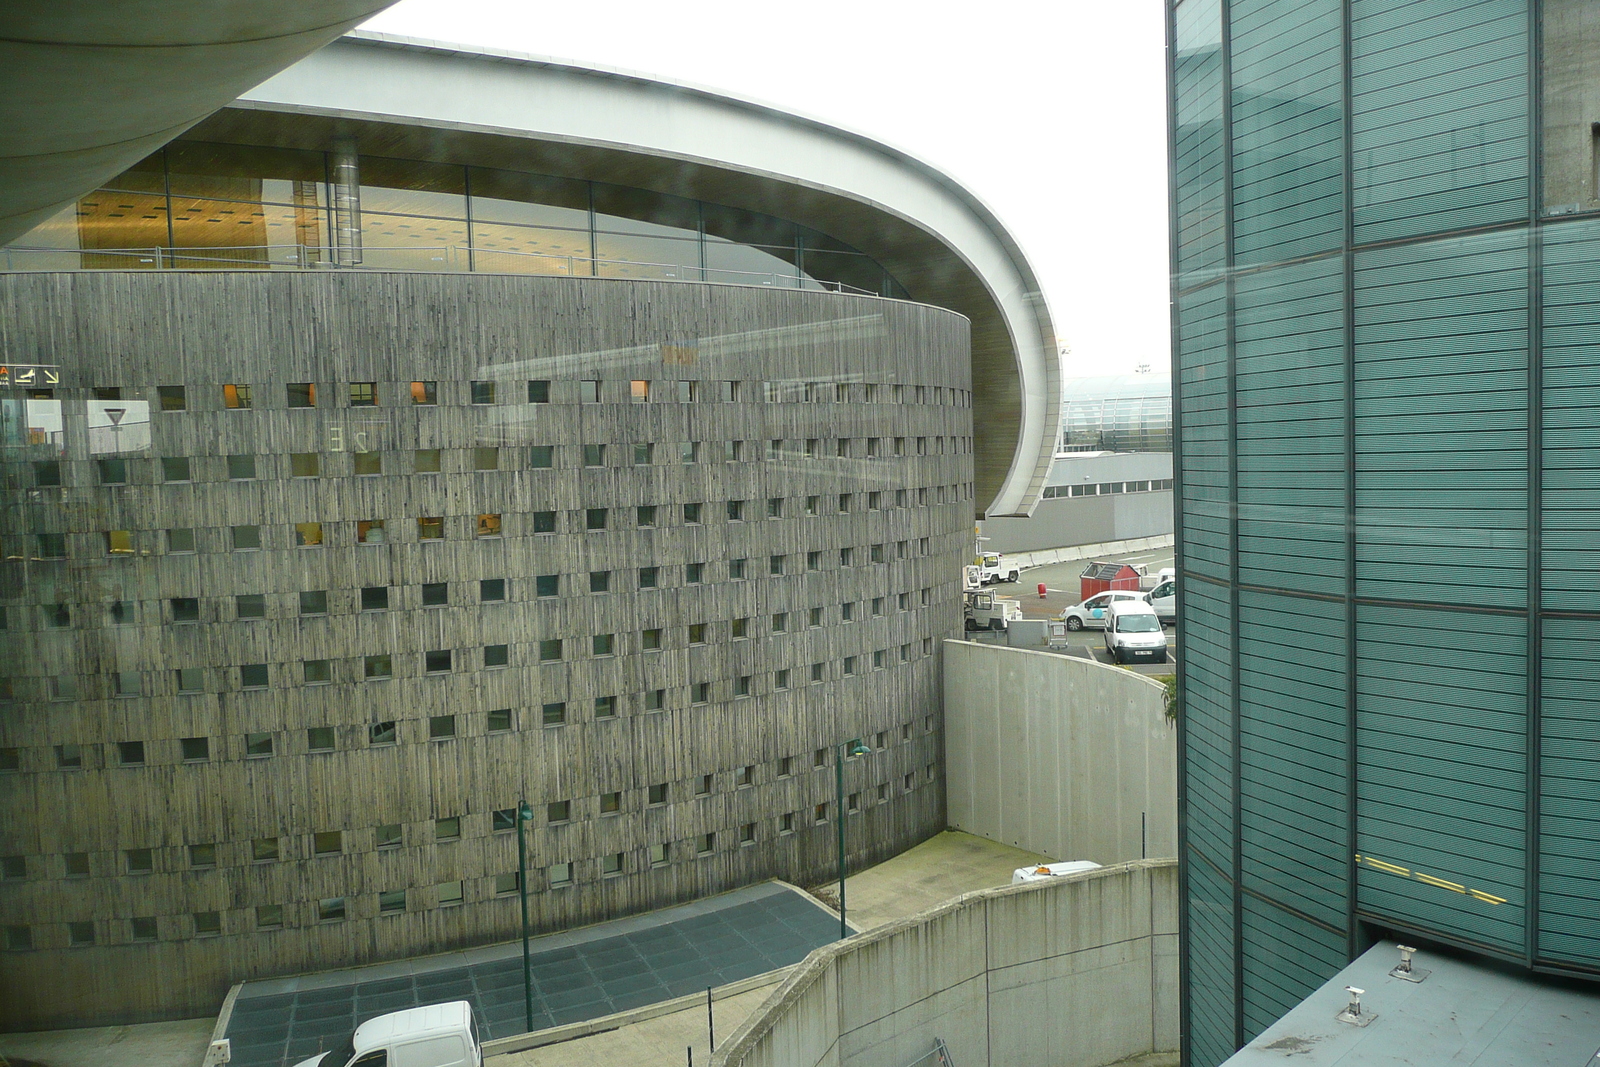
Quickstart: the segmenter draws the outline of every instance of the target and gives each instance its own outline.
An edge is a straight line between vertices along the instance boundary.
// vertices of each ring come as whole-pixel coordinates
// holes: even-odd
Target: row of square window
[[[544,445],[528,446],[526,469],[548,469],[571,466],[598,468],[617,465],[648,466],[658,463],[655,443],[636,443],[631,446],[588,444],[570,447],[581,450],[581,464],[557,464],[559,446],[564,454],[566,446]],[[193,483],[201,460],[224,459],[226,477],[213,480],[250,481],[261,477],[262,457],[249,452],[216,457],[160,456],[157,465],[163,483]],[[476,446],[456,451],[468,456],[468,471],[514,470],[518,447]],[[115,455],[93,461],[98,485],[126,485],[139,460]],[[323,452],[287,453],[289,478],[320,478],[323,473]],[[45,489],[66,485],[62,460],[33,461],[34,485]],[[443,473],[444,448],[411,449],[411,472],[417,474]],[[356,476],[384,475],[384,451],[353,451],[350,472]],[[971,438],[933,437],[934,447],[939,455],[971,451]],[[681,442],[676,449],[678,461],[688,465],[702,462],[702,441]],[[722,461],[731,463],[747,461],[745,440],[722,441]],[[832,450],[835,458],[851,458],[855,452],[854,439],[838,438]],[[766,455],[770,461],[784,458],[789,441],[770,439]],[[806,439],[803,452],[809,459],[822,456],[822,439]],[[865,459],[880,459],[880,438],[865,438]],[[894,457],[905,456],[906,437],[893,438]],[[930,437],[917,437],[917,455],[928,455]],[[215,465],[213,473],[223,475],[223,465]],[[899,506],[905,506],[902,491]]]
[[[399,606],[390,586],[363,587],[345,603],[362,612],[381,612]],[[171,623],[179,625],[201,622],[200,597],[178,597],[167,599]],[[298,615],[305,618],[330,614],[329,590],[312,590],[298,593]],[[247,620],[266,619],[266,594],[240,594],[234,597],[236,619]],[[62,602],[40,606],[46,628],[63,629],[73,626],[73,605]],[[478,580],[478,603],[499,603],[508,601],[509,585],[505,578]],[[103,607],[110,625],[131,625],[136,619],[135,601],[115,600]],[[604,594],[621,590],[614,571],[589,571],[586,586],[590,594]],[[420,585],[421,607],[449,606],[449,582]],[[533,577],[534,599],[551,599],[561,596],[562,575],[552,574]],[[661,588],[667,568],[653,566],[636,569],[636,588],[642,590]],[[773,633],[800,628],[799,612],[772,614]],[[685,586],[703,584],[706,580],[704,563],[684,564]],[[748,559],[729,560],[729,580],[741,580],[749,574]],[[822,607],[808,608],[806,628],[823,626]],[[879,596],[870,600],[871,616],[885,615],[888,599]],[[841,622],[852,622],[858,617],[854,602],[841,604]],[[900,592],[894,601],[898,611],[911,609],[911,592]],[[12,613],[10,607],[0,606],[0,631],[8,629]],[[919,590],[920,607],[930,604],[932,586]],[[78,605],[82,611],[101,610],[101,606]],[[807,569],[816,570],[810,558],[821,553],[809,553]],[[93,626],[92,614],[84,621]],[[568,594],[575,592],[568,583]]]
[[[317,548],[329,544],[327,527],[343,527],[357,545],[380,545],[408,542],[399,535],[404,521],[391,525],[386,518],[327,524],[311,521],[291,524],[294,548]],[[261,550],[269,546],[263,537],[263,525],[252,524],[218,528],[228,530],[227,536],[206,547],[210,550],[232,552]],[[569,529],[592,533],[624,528],[616,517],[623,509],[591,508],[570,512]],[[150,555],[152,551],[137,534],[148,532],[126,529],[100,531],[105,553],[112,556]],[[474,540],[499,539],[507,533],[503,513],[479,513],[465,524]],[[201,547],[196,528],[178,528],[165,530],[167,555],[194,553]],[[37,559],[67,558],[68,552],[67,532],[35,534]],[[446,516],[416,517],[416,543],[446,540]],[[559,533],[559,511],[535,511],[524,513],[528,518],[527,530],[535,535]],[[653,529],[663,520],[656,505],[644,505],[633,508],[634,528]],[[704,524],[703,503],[682,505],[682,525],[695,526]],[[745,501],[728,501],[729,521],[743,521]],[[868,562],[886,562],[885,544],[875,544],[869,547]],[[808,570],[821,570],[823,550],[808,552]],[[853,566],[854,548],[840,548],[841,566]],[[910,541],[901,541],[896,547],[896,558],[908,558]],[[780,554],[769,557],[769,567],[782,568],[789,556]],[[929,538],[919,539],[920,555],[928,554]],[[785,573],[784,569],[770,569],[772,575]],[[281,526],[267,526],[267,530],[283,530]]]
[[[347,850],[344,830],[314,832],[306,837],[305,857],[316,858],[344,855]],[[463,839],[462,815],[432,819],[430,835],[412,841],[414,847]],[[123,849],[121,869],[110,873],[136,875],[156,873],[156,851],[151,848]],[[170,869],[208,869],[218,867],[217,843],[182,845],[183,866]],[[279,835],[250,840],[247,863],[256,864],[288,859]],[[380,824],[374,830],[374,845],[379,851],[397,849],[405,845],[402,823]],[[28,857],[20,855],[0,856],[0,880],[17,881],[29,878]],[[545,825],[558,826],[573,822],[574,801],[565,799],[545,802]],[[68,878],[88,878],[92,873],[89,852],[63,853],[63,875]],[[516,830],[516,807],[488,811],[488,831],[490,835]],[[626,798],[621,790],[598,795],[597,815],[603,817],[622,814]],[[673,783],[664,782],[646,786],[644,809],[668,805]],[[757,785],[758,764],[743,765],[732,772],[735,791]],[[693,799],[714,795],[717,775],[703,774],[691,780]],[[791,756],[777,760],[775,782],[793,778],[798,772],[798,758]],[[812,771],[824,771],[831,767],[831,750],[825,747],[816,749],[811,758]],[[875,736],[876,751],[885,751],[891,735],[883,730]],[[912,740],[912,723],[900,727],[900,741]],[[926,716],[923,723],[924,731],[933,731],[933,716]],[[189,745],[206,739],[185,739],[186,752]]]
[[[666,401],[692,403],[707,400],[726,403],[751,402],[758,398],[749,391],[758,383],[735,380],[628,380],[624,391],[623,380],[578,379],[575,383],[526,379],[525,403],[546,404],[573,384],[576,390],[558,399],[586,403],[619,402],[644,403]],[[760,382],[760,399],[766,402],[914,403],[971,407],[971,392],[952,387],[893,384],[885,388],[875,383],[786,380]],[[515,382],[492,380],[474,380],[467,383],[470,405],[490,405],[517,402]],[[392,382],[401,406],[430,406],[439,404],[439,381]],[[225,409],[255,408],[256,387],[248,383],[222,384],[219,397]],[[379,382],[347,382],[347,407],[380,407]],[[287,408],[318,407],[318,383],[287,383],[283,388]],[[188,386],[158,386],[155,401],[160,411],[175,412],[189,410]],[[91,397],[99,402],[124,400],[122,387],[95,387]],[[32,399],[53,399],[53,390],[39,390]]]
[[[786,667],[771,672],[772,692],[782,692],[800,684],[813,684],[826,680],[826,663],[812,663],[806,676]],[[147,686],[147,675],[142,672],[112,672],[109,677],[116,698],[133,698],[158,694]],[[53,701],[81,700],[76,674],[56,673],[46,679],[47,698]],[[179,668],[172,672],[178,694],[205,693],[205,668]],[[333,660],[301,660],[303,685],[333,684]],[[392,656],[384,654],[363,657],[364,680],[381,681],[394,678]],[[240,666],[240,690],[261,690],[269,688],[269,668],[266,663]],[[450,673],[456,660],[449,649],[423,653],[425,674],[440,676]],[[275,755],[272,733],[251,733],[246,735],[246,758]],[[119,765],[132,766],[145,764],[143,741],[120,742]],[[432,717],[429,739],[454,739],[457,715]],[[758,695],[756,675],[738,675],[730,681],[733,700]],[[508,645],[483,646],[485,669],[506,667],[509,659]],[[839,677],[850,677],[867,670],[867,655],[842,656]],[[712,702],[712,682],[697,682],[689,685],[691,707]],[[544,726],[566,724],[566,703],[544,704]],[[82,767],[77,746],[58,746],[58,767]],[[592,639],[595,656],[615,655],[615,635],[596,635]],[[643,711],[665,711],[666,689],[646,691]],[[561,661],[561,640],[540,642],[540,662]],[[595,718],[607,718],[616,715],[616,697],[595,697]],[[887,669],[894,656],[889,648],[870,652],[871,671]],[[0,749],[0,771],[19,770],[18,748]],[[646,652],[660,649],[661,630],[641,631],[641,650]],[[0,679],[0,700],[10,701],[16,697],[12,680]],[[911,643],[899,645],[899,662],[910,662],[913,656]],[[376,740],[382,727],[392,731],[394,722],[373,725],[373,744],[390,742]],[[706,623],[689,626],[690,644],[704,644],[695,631]],[[932,654],[932,637],[923,639],[923,656]],[[61,755],[64,749],[71,750],[71,757]]]
[[[399,914],[427,907],[416,899],[417,888],[385,891],[376,894],[377,915]],[[480,880],[484,900],[515,895],[521,887],[521,872],[514,871]],[[341,922],[348,917],[347,897],[318,898],[311,914],[316,924]],[[573,885],[578,864],[568,861],[537,868],[546,889],[557,889]],[[427,886],[440,908],[468,903],[466,879]],[[252,910],[255,930],[275,930],[286,926],[285,904],[259,905]],[[189,914],[191,937],[215,936],[222,933],[222,915],[216,910]],[[128,941],[153,941],[159,939],[160,923],[156,917],[136,917],[128,921]],[[32,926],[10,925],[5,928],[5,946],[8,951],[29,951],[35,947]],[[89,947],[97,943],[96,922],[67,922],[68,943],[72,947]],[[596,865],[601,879],[629,874],[627,851],[600,856]],[[694,859],[714,855],[723,836],[709,832],[678,844],[686,852],[692,848]],[[649,869],[663,868],[674,862],[680,849],[670,842],[649,846],[647,865]],[[775,819],[777,837],[791,836],[803,824],[804,812],[788,812]],[[759,822],[746,822],[737,828],[738,847],[754,847],[759,841]],[[827,825],[834,816],[827,801],[816,804],[808,815],[813,826]],[[900,781],[904,792],[913,792],[918,781],[915,772],[907,772]],[[845,802],[849,814],[861,810],[861,793],[851,793]],[[878,803],[888,802],[889,786],[884,782],[875,787]],[[932,782],[937,776],[936,765],[930,764],[924,770],[925,781]],[[530,892],[541,888],[530,878]],[[169,933],[175,917],[167,917]]]
[[[83,769],[95,746],[67,743],[54,746],[55,769]],[[278,738],[273,732],[254,732],[243,735],[243,758],[266,758],[278,754]],[[427,741],[449,741],[461,736],[461,715],[449,714],[427,718]],[[333,752],[338,747],[335,727],[313,727],[306,730],[306,753]],[[202,763],[211,760],[211,740],[206,737],[179,738],[182,763]],[[115,742],[117,765],[125,767],[147,766],[146,741]],[[400,724],[394,720],[368,724],[366,730],[368,745],[381,747],[398,744]],[[572,721],[569,702],[563,701],[541,704],[538,726],[561,727]],[[486,712],[484,733],[492,735],[517,730],[514,709],[504,708]],[[619,713],[619,697],[610,695],[593,697],[591,708],[594,721],[615,718]],[[640,710],[646,713],[668,710],[668,689],[651,689],[641,693]],[[22,769],[21,748],[5,747],[0,748],[0,772],[16,772]],[[698,682],[688,686],[689,707],[711,703],[711,682]],[[754,676],[744,675],[734,678],[731,691],[736,699],[753,694]],[[791,689],[795,677],[790,668],[772,672],[773,692]],[[841,677],[855,676],[864,664],[863,657],[851,656],[841,659]],[[872,670],[888,669],[890,650],[876,650],[871,654]],[[825,681],[826,664],[813,663],[807,674],[810,684]],[[911,643],[899,646],[899,661],[908,663],[914,658]],[[922,656],[932,655],[933,638],[922,639]],[[52,693],[64,691],[52,679]]]
[[[1147,480],[1046,486],[1041,497],[1047,499],[1101,495],[1110,495],[1168,490],[1173,489],[1173,479]]]

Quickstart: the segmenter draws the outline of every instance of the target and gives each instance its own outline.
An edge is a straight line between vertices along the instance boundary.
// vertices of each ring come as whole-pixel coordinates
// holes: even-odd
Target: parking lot
[[[1072,561],[1026,569],[1017,583],[1001,583],[990,587],[998,594],[1018,599],[1025,619],[1049,619],[1082,600],[1079,580],[1087,561]],[[1069,635],[1069,647],[1061,653],[1112,664],[1105,650],[1101,630],[1086,629]],[[1167,626],[1166,631],[1169,644],[1169,655],[1166,663],[1139,662],[1127,664],[1128,669],[1150,676],[1174,674],[1181,641],[1175,626]],[[1169,548],[1118,556],[1114,561],[1145,567],[1152,578],[1161,568],[1173,566],[1173,551]],[[984,643],[1006,645],[1006,635],[979,632],[966,635]],[[1045,585],[1045,595],[1040,598],[1037,587]]]

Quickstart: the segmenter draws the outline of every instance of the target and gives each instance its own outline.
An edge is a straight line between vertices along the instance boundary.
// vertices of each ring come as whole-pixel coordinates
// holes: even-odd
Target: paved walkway
[[[187,1067],[201,1067],[216,1021],[214,1017],[195,1019],[125,1026],[0,1034],[0,1064],[10,1063],[16,1067]]]

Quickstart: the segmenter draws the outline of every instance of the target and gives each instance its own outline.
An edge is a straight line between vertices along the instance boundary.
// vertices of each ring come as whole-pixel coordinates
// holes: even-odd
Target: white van
[[[1164,624],[1169,624],[1175,621],[1176,609],[1176,579],[1168,578],[1162,581],[1149,592],[1145,594],[1144,599],[1151,604]]]
[[[335,1049],[301,1061],[294,1067],[482,1067],[482,1052],[474,1015],[469,1001],[457,1001],[414,1008],[378,1016],[363,1023]]]
[[[1108,608],[1104,631],[1105,648],[1115,663],[1123,663],[1133,660],[1150,660],[1161,664],[1167,661],[1168,643],[1161,622],[1154,607],[1143,599],[1113,602]]]

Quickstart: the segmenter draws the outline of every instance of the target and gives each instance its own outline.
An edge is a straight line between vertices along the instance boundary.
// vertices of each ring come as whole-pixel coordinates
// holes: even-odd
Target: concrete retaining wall
[[[997,1067],[1021,1064],[1099,1067],[1133,1056],[1178,1049],[1177,869],[1173,860],[1131,863],[1058,880],[979,891],[812,953],[712,1058],[712,1067],[898,1067],[926,1055],[941,1038],[960,1067]]]
[[[1176,727],[1165,715],[1163,685],[1131,671],[1057,654],[953,640],[945,642],[945,748],[949,827],[1064,860],[1088,859],[1104,864],[1176,855]]]
[[[1157,536],[1135,538],[1126,540],[1077,545],[1011,554],[1007,552],[1008,558],[1013,558],[1023,569],[1066,561],[1115,560],[1122,555],[1162,548],[1171,548],[1174,543],[1174,534],[1169,533]]]

